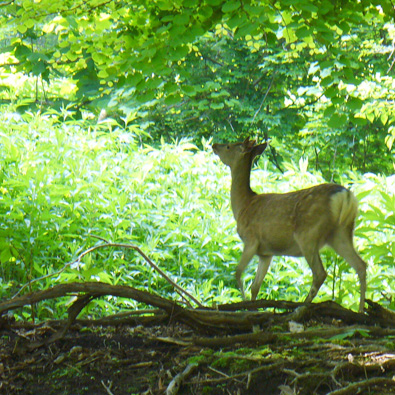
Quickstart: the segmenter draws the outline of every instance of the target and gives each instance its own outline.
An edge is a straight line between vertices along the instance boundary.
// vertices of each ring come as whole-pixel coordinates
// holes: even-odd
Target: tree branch
[[[269,93],[274,81],[274,79],[277,73],[277,69],[273,74],[272,78],[267,89],[265,94],[258,109],[255,113],[251,122],[251,126],[252,124],[253,126],[255,119],[261,110],[264,103]]]
[[[62,269],[56,272],[48,274],[44,276],[35,279],[29,282],[22,287],[12,298],[13,299],[21,293],[25,288],[38,281],[57,275],[61,273],[68,267],[74,264],[80,263],[81,259],[86,255],[89,254],[98,249],[113,247],[120,248],[132,249],[139,253],[149,265],[161,275],[168,283],[172,285],[179,294],[185,295],[197,305],[201,308],[205,308],[198,300],[177,284],[167,276],[167,274],[163,271],[144,254],[139,247],[132,245],[128,244],[112,243],[107,243],[94,246],[83,252],[73,261],[65,264]]]

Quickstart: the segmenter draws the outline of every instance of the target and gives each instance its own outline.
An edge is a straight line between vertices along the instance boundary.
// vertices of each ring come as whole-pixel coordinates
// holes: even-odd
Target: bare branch
[[[112,247],[121,248],[132,249],[138,252],[151,267],[155,270],[169,283],[174,287],[177,293],[185,295],[197,305],[201,308],[205,307],[198,301],[198,300],[177,284],[167,276],[167,274],[163,271],[145,255],[139,247],[132,245],[128,244],[112,243],[103,244],[97,245],[88,249],[83,252],[73,261],[65,264],[59,271],[52,273],[46,275],[35,279],[29,282],[22,287],[12,298],[13,299],[19,295],[25,288],[36,282],[59,274],[63,272],[68,267],[74,264],[80,263],[81,259],[86,255],[91,253],[94,251],[99,249]]]
[[[255,113],[253,118],[251,122],[251,124],[252,126],[257,116],[261,110],[264,103],[269,93],[271,88],[274,81],[274,79],[277,73],[277,71],[275,71],[272,76],[272,78],[270,82],[266,92],[257,111]]]

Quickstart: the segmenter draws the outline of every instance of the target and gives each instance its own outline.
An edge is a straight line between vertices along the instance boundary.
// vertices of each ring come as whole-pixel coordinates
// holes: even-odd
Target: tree
[[[107,107],[135,114],[149,123],[154,123],[149,132],[154,136],[165,133],[170,137],[184,135],[216,135],[223,138],[235,137],[252,131],[278,139],[282,146],[284,137],[316,160],[316,167],[327,169],[335,156],[346,154],[350,164],[361,168],[371,160],[365,155],[359,155],[359,147],[380,141],[381,153],[391,155],[383,143],[393,141],[390,130],[392,119],[388,106],[388,92],[372,99],[371,90],[359,89],[364,80],[378,82],[374,76],[392,74],[394,58],[392,50],[394,8],[391,1],[337,1],[321,0],[313,4],[307,0],[274,2],[266,1],[180,0],[138,1],[83,1],[71,0],[59,2],[10,1],[2,7],[1,26],[14,29],[14,37],[3,51],[11,56],[2,66],[38,76],[48,82],[59,76],[73,78],[76,84],[76,101],[79,106],[92,105],[98,108]],[[366,126],[378,119],[382,120],[379,133],[366,133]],[[377,100],[388,116],[383,119],[376,116]],[[391,81],[380,83],[387,90]],[[331,153],[326,151],[331,143]]]
[[[16,35],[7,49],[15,59],[17,69],[38,75],[48,80],[52,73],[72,76],[78,83],[78,94],[81,99],[111,98],[116,94],[146,102],[163,93],[169,101],[175,101],[185,94],[174,75],[182,72],[186,56],[195,50],[191,44],[219,24],[225,25],[237,39],[262,35],[262,39],[268,45],[278,43],[287,48],[291,57],[293,51],[308,48],[317,53],[317,72],[327,73],[329,78],[325,82],[328,89],[333,86],[337,77],[345,76],[349,79],[366,72],[365,65],[356,64],[353,55],[348,50],[347,43],[336,48],[337,41],[351,33],[356,26],[367,26],[391,20],[394,13],[391,1],[342,1],[321,0],[312,4],[305,0],[276,2],[205,0],[207,1],[189,0],[180,1],[164,0],[152,2],[141,0],[132,2],[108,0],[79,1],[75,0],[56,2],[45,0],[39,1],[11,1],[2,8],[1,26],[12,24]],[[331,68],[340,69],[335,73],[329,73]]]

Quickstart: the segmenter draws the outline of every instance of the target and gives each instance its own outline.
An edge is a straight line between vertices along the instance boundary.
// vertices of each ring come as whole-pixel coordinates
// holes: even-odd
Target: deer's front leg
[[[242,255],[236,269],[236,278],[237,284],[242,294],[242,297],[244,301],[245,299],[245,295],[243,282],[241,277],[248,264],[256,253],[256,246],[255,244],[253,245],[245,245],[244,248]]]

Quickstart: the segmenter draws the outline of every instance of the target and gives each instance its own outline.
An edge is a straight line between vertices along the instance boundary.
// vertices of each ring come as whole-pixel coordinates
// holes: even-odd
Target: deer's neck
[[[251,161],[246,162],[238,164],[238,165],[231,169],[232,180],[231,189],[231,205],[234,217],[237,221],[240,213],[249,203],[252,198],[256,193],[251,190],[250,183]]]

